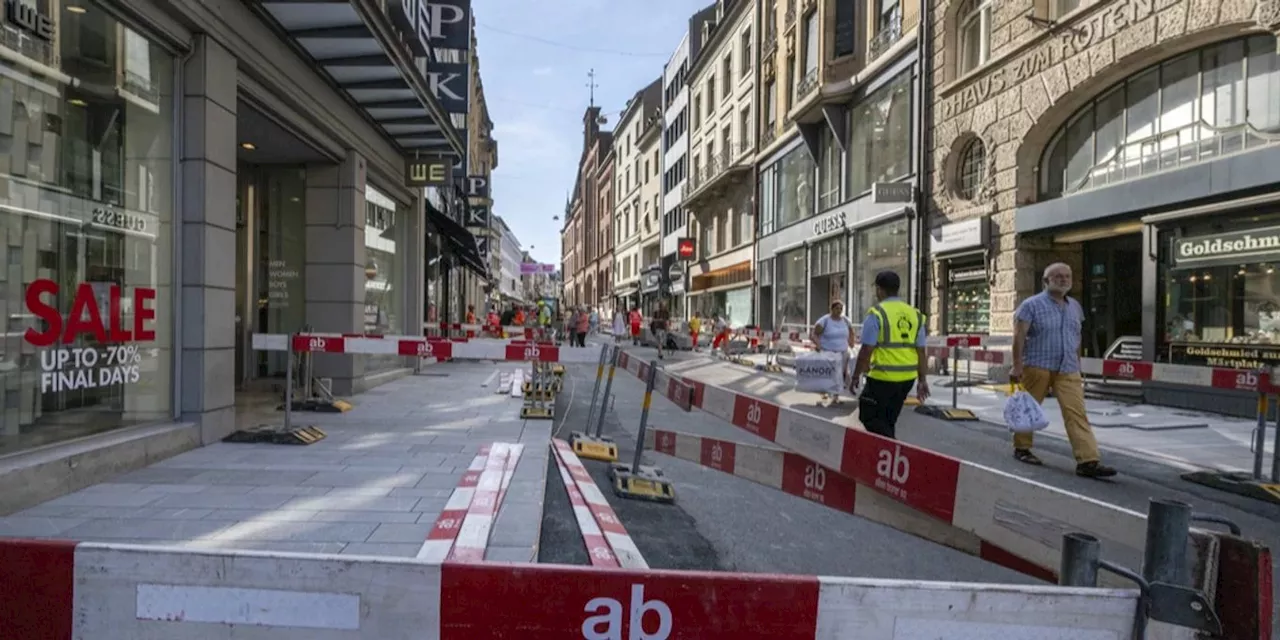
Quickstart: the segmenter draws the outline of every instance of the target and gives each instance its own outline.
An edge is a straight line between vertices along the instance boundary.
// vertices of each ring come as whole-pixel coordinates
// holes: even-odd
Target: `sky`
[[[492,177],[493,212],[504,219],[524,247],[538,262],[560,264],[560,238],[566,194],[572,190],[582,149],[584,111],[589,103],[588,72],[595,69],[595,101],[609,121],[602,128],[612,130],[628,98],[661,75],[665,64],[685,33],[691,15],[714,0],[472,0],[482,81],[498,147],[499,165]]]

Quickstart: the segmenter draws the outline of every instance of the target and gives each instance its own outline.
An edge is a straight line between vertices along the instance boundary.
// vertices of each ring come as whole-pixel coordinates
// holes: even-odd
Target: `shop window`
[[[1154,65],[1111,87],[1072,116],[1052,138],[1041,161],[1040,195],[1045,199],[1099,187],[1277,142],[1280,131],[1280,63],[1274,35],[1259,35],[1215,44]]]
[[[803,247],[777,256],[777,281],[775,285],[776,307],[776,320],[781,324],[806,324],[806,296],[807,290],[806,251]]]
[[[5,290],[6,330],[0,357],[5,373],[0,381],[0,454],[141,423],[172,418],[173,309],[173,236],[174,60],[170,55],[95,6],[82,13],[66,12],[54,20],[53,37],[45,41],[8,22],[1,28],[10,54],[0,65],[0,248],[4,255],[0,284]],[[60,72],[59,78],[46,75],[50,66]]]
[[[798,146],[777,163],[779,170],[778,188],[780,192],[778,197],[777,228],[781,229],[814,215],[814,177],[815,169],[814,162],[807,149],[802,146]]]
[[[903,73],[884,87],[874,92],[850,111],[849,132],[849,196],[856,197],[870,191],[873,183],[899,180],[910,174],[911,150],[911,73]]]
[[[953,263],[948,264],[948,285],[946,293],[945,334],[969,334],[990,332],[990,287],[985,266],[981,260]]]
[[[848,236],[841,234],[836,237],[825,240],[812,246],[810,250],[810,299],[809,323],[813,323],[829,311],[830,304],[839,301],[847,304]]]
[[[855,235],[855,244],[851,311],[850,316],[861,317],[876,303],[874,281],[876,274],[885,270],[895,271],[903,284],[899,296],[908,300],[907,284],[910,278],[908,259],[908,222],[906,218],[899,218],[890,222],[858,231]]]
[[[1160,234],[1161,256],[1159,265],[1165,306],[1161,311],[1162,332],[1157,353],[1162,359],[1177,363],[1241,369],[1280,366],[1280,269],[1280,213],[1246,220],[1237,218],[1164,231]]]
[[[991,0],[967,0],[962,6],[959,14],[958,31],[959,35],[958,68],[958,75],[965,75],[986,63],[990,56],[990,44],[992,28],[993,6]]]
[[[404,295],[403,280],[405,269],[403,244],[401,240],[407,221],[399,210],[395,201],[368,185],[366,189],[366,218],[365,239],[366,249],[364,331],[371,334],[407,334],[401,314]],[[404,366],[398,356],[366,356],[366,371],[373,371]],[[477,305],[477,315],[484,313],[481,305]]]

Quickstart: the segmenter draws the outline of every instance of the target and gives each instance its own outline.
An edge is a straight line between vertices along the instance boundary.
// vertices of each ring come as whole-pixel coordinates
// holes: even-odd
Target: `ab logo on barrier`
[[[723,461],[723,449],[720,443],[713,444],[711,451],[711,459],[717,466]]]
[[[1123,363],[1116,369],[1119,376],[1131,378],[1134,377],[1136,370],[1132,364],[1128,363]]]
[[[821,467],[814,465],[808,465],[805,471],[804,480],[804,486],[809,490],[821,492],[825,489],[826,483],[825,471]]]
[[[1236,384],[1237,388],[1254,389],[1258,386],[1259,381],[1257,375],[1252,372],[1248,372],[1237,375],[1236,380]]]
[[[909,459],[901,453],[901,446],[896,444],[893,450],[883,449],[879,451],[876,472],[882,481],[890,481],[899,485],[905,484],[909,478],[910,468]]]
[[[328,341],[323,338],[313,338],[308,341],[308,350],[314,352],[324,352]]]
[[[526,360],[538,360],[540,356],[540,352],[539,348],[535,345],[531,345],[526,347],[524,351],[524,356]]]
[[[746,416],[748,423],[753,424],[758,424],[762,418],[763,411],[759,404],[755,402],[752,402],[747,411]]]
[[[433,348],[430,342],[420,342],[417,349],[419,357],[430,357],[433,352]]]
[[[670,640],[673,624],[673,617],[670,607],[661,600],[644,601],[644,584],[632,584],[631,589],[631,599],[627,624],[628,632],[624,637],[623,606],[616,598],[598,597],[587,602],[584,611],[596,614],[589,617],[581,624],[582,637],[587,640]],[[655,613],[657,618],[657,629],[652,633],[645,631],[645,613]]]
[[[661,448],[669,451],[673,449],[673,437],[668,433],[662,435],[661,442]]]

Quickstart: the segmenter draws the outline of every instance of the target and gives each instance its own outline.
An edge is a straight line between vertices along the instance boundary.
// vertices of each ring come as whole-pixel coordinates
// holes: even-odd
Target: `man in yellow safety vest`
[[[876,275],[874,283],[878,302],[868,312],[861,329],[861,346],[850,386],[851,391],[856,395],[862,375],[866,374],[867,380],[859,399],[859,419],[868,432],[895,439],[897,420],[913,385],[921,402],[928,398],[925,315],[899,298],[900,278],[894,271],[882,271]]]

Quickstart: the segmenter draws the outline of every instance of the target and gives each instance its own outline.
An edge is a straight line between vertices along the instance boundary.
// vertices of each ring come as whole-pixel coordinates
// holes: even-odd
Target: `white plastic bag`
[[[844,354],[832,352],[804,352],[797,355],[795,364],[796,378],[795,390],[800,392],[838,394],[844,392],[844,383],[845,373]]]
[[[1019,387],[1009,398],[1005,405],[1003,414],[1006,423],[1011,431],[1017,433],[1028,433],[1042,430],[1048,426],[1049,422],[1041,406],[1032,395]]]

